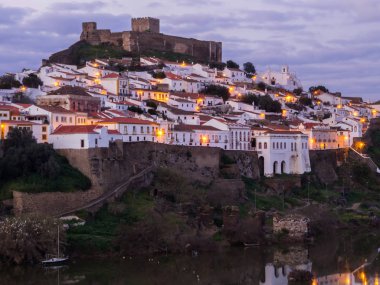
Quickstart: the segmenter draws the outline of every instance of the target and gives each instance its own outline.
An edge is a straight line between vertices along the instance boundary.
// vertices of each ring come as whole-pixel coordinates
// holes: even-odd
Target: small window
[[[47,135],[45,134],[43,135],[42,136],[42,140],[47,140]]]
[[[84,148],[84,142],[83,138],[80,142],[81,144],[81,148]]]
[[[46,126],[43,126],[42,128],[42,132],[46,132],[47,130]]]

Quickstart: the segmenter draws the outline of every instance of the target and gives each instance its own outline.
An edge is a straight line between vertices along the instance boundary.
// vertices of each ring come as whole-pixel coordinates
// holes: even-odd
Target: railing
[[[352,147],[350,147],[350,151],[351,150],[358,155],[364,159],[370,161],[368,162],[372,164],[377,167],[376,172],[380,174],[380,169],[372,159],[371,157],[366,154],[361,153],[357,151],[357,150]]]

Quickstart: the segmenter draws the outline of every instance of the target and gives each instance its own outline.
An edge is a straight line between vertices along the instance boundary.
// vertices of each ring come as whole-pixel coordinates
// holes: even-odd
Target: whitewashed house
[[[112,130],[108,130],[107,127],[101,127],[94,125],[83,125],[81,126],[61,126],[54,130],[54,131],[49,137],[49,143],[52,144],[54,149],[76,149],[103,148],[108,148],[111,141],[121,140],[122,136],[118,131]]]

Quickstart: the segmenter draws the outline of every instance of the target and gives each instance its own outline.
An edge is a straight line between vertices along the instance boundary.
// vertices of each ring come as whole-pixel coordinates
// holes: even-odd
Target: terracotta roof
[[[103,77],[101,78],[104,79],[115,79],[121,77],[117,74],[113,73],[106,75]]]
[[[45,110],[52,113],[71,114],[75,114],[75,113],[62,107],[58,106],[51,106],[49,105],[45,106],[39,105],[37,105],[35,106],[41,109]]]
[[[13,120],[1,120],[2,125],[3,124],[14,125],[40,125],[40,124],[29,121],[21,120],[23,121]]]
[[[103,120],[104,121],[97,122],[100,124],[110,124],[114,123],[125,124],[135,124],[148,125],[146,124],[153,125],[160,125],[156,123],[151,121],[134,118],[120,117],[115,117],[115,118]]]
[[[174,126],[174,131],[182,131],[182,132],[198,130],[217,131],[222,131],[216,128],[211,126],[199,125],[187,125],[181,124],[179,125]]]
[[[85,88],[79,87],[68,86],[64,86],[56,90],[49,92],[48,95],[70,95],[87,96],[91,96],[87,91]]]
[[[64,126],[60,125],[62,126],[57,127],[52,134],[53,135],[75,134],[98,134],[95,130],[95,128],[98,126],[94,125],[86,125],[68,126]]]

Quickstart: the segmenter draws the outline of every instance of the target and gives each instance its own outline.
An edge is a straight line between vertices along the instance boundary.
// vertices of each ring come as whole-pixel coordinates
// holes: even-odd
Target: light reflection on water
[[[127,258],[123,260],[73,260],[68,266],[57,269],[45,269],[39,266],[31,267],[0,267],[0,285],[27,284],[89,284],[93,285],[108,284],[112,285],[127,284],[219,284],[288,285],[288,274],[294,270],[305,270],[311,272],[315,277],[312,285],[379,285],[378,274],[380,270],[380,263],[378,259],[377,244],[373,243],[367,248],[361,248],[356,241],[341,241],[330,240],[308,247],[295,246],[284,248],[266,248],[232,249],[219,253],[203,253],[196,257],[184,255],[180,256],[141,258]]]

